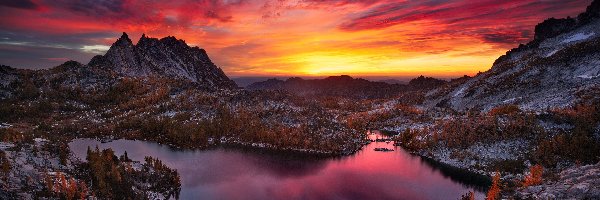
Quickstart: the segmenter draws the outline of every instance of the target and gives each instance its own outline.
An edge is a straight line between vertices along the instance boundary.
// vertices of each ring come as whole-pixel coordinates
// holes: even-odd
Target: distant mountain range
[[[467,80],[463,79],[432,91],[427,94],[426,98],[428,107],[445,107],[457,110],[481,109],[488,110],[499,105],[510,104],[515,104],[526,110],[539,110],[551,107],[568,107],[583,101],[600,98],[600,1],[594,1],[586,10],[575,18],[556,19],[552,18],[546,20],[536,26],[534,40],[511,50],[496,60],[491,69]]]
[[[283,90],[294,94],[306,96],[307,95],[336,96],[356,98],[387,98],[396,96],[401,93],[409,91],[420,90],[429,90],[445,84],[446,81],[429,77],[421,76],[412,80],[407,84],[392,84],[384,82],[372,81],[360,78],[353,78],[347,75],[332,76],[322,79],[305,79],[297,77],[288,78],[288,80],[272,79],[247,85],[246,89],[251,90]]]
[[[272,77],[262,76],[243,76],[239,77],[235,77],[231,78],[239,87],[246,87],[253,83],[265,81],[271,79],[280,79],[285,80],[292,77],[286,76],[276,77],[270,76]],[[356,78],[360,78],[371,81],[376,82],[382,82],[390,84],[404,84],[402,85],[408,84],[408,81],[415,77],[402,77],[380,76],[366,76],[364,77],[353,77]],[[322,79],[327,77],[300,77],[306,79]]]

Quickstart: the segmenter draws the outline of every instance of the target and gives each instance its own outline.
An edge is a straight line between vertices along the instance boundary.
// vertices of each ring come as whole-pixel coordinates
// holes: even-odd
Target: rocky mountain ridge
[[[208,56],[205,50],[198,47],[190,47],[184,41],[171,36],[160,39],[147,37],[143,34],[138,43],[134,45],[125,32],[111,47],[104,56],[95,56],[87,65],[91,67],[97,67],[105,69],[110,69],[123,76],[139,77],[148,76],[160,76],[190,81],[196,83],[209,87],[224,88],[237,88],[236,84],[226,76],[222,70],[213,63]]]
[[[526,110],[542,110],[547,108],[568,107],[590,98],[596,98],[600,92],[600,33],[600,1],[596,0],[581,14],[576,18],[556,19],[551,18],[537,25],[534,40],[527,44],[511,50],[496,60],[491,69],[461,83],[431,91],[426,96],[429,101],[425,102],[426,107],[445,107],[460,111],[473,109],[480,110],[489,110],[500,105],[515,104]]]

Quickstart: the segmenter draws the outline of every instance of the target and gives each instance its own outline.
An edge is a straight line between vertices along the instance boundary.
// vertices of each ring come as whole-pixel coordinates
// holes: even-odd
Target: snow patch
[[[545,57],[549,57],[553,55],[560,50],[557,49],[555,50],[554,50],[548,53]]]
[[[513,102],[521,97],[514,97],[516,98],[512,98],[501,101],[504,103],[509,103]]]
[[[43,138],[36,138],[33,140],[37,143],[49,142],[48,141],[48,140]]]
[[[5,128],[9,128],[13,126],[10,124],[4,123],[0,123],[0,129]]]
[[[591,79],[595,78],[600,77],[600,75],[590,76],[592,75],[581,75],[577,76],[578,78],[587,79]]]
[[[171,118],[175,116],[175,115],[179,113],[175,111],[167,111],[163,113],[162,116],[170,117]]]
[[[456,97],[462,94],[463,94],[466,89],[467,86],[464,86],[458,90],[453,96]]]
[[[587,39],[595,34],[595,33],[591,32],[593,33],[578,33],[574,35],[570,36],[570,37],[562,41],[562,43],[567,43],[577,41],[583,40]]]

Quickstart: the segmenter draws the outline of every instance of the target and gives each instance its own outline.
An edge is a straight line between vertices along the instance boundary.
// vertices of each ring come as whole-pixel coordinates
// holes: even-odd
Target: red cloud
[[[21,0],[0,0],[0,64],[10,64],[16,66],[41,66],[46,67],[57,64],[60,60],[49,62],[47,58],[67,58],[87,63],[93,54],[81,50],[83,46],[109,45],[123,32],[129,33],[135,41],[143,32],[154,37],[174,35],[187,41],[192,45],[199,45],[211,52],[211,57],[225,69],[247,73],[252,70],[256,73],[266,73],[268,67],[270,71],[296,71],[320,60],[332,58],[305,59],[317,54],[335,52],[337,56],[354,57],[358,55],[379,57],[394,61],[380,63],[391,69],[399,60],[433,54],[456,55],[474,55],[472,51],[480,49],[481,43],[486,43],[486,57],[532,39],[534,25],[549,17],[563,17],[580,13],[591,0],[507,0],[503,1],[491,0],[467,1],[425,0],[421,1],[403,0],[243,0],[173,0],[168,2],[149,0]]]
[[[76,1],[64,0],[42,0],[36,4],[14,3],[1,2],[0,7],[1,14],[0,25],[12,29],[16,29],[55,33],[79,31],[84,32],[114,30],[118,32],[123,30],[136,32],[151,31],[159,31],[167,27],[171,29],[186,29],[193,25],[209,24],[213,21],[224,22],[231,21],[233,17],[229,8],[245,3],[241,1],[234,2],[230,1],[201,0],[197,1],[191,0],[175,1],[167,3],[155,1],[115,0],[98,1],[94,0],[80,0]],[[43,9],[32,10],[16,9],[14,7],[42,7]]]
[[[524,42],[532,38],[531,31],[536,23],[550,17],[560,17],[564,15],[582,12],[581,8],[588,5],[590,1],[566,0],[537,1],[531,0],[511,0],[503,1],[491,0],[473,1],[461,0],[452,2],[438,1],[408,1],[385,3],[362,12],[356,17],[341,24],[339,28],[346,31],[356,31],[374,29],[380,29],[412,22],[425,21],[436,24],[446,25],[447,29],[425,34],[455,34],[459,32],[466,35],[477,35],[487,42],[513,44],[517,42]]]

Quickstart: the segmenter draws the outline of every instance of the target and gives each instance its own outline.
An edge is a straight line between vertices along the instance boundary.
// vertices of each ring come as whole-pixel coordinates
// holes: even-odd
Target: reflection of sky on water
[[[162,160],[169,166],[177,169],[182,178],[181,199],[344,199],[457,199],[470,189],[445,177],[436,170],[424,163],[417,157],[413,156],[396,147],[394,152],[377,152],[372,149],[378,147],[394,148],[391,143],[378,142],[369,144],[356,154],[339,159],[317,160],[304,160],[254,152],[230,149],[219,149],[200,151],[174,151],[166,146],[140,141],[117,140],[107,143],[102,143],[89,139],[78,139],[70,144],[71,150],[80,158],[85,158],[87,146],[113,149],[119,155],[126,151],[133,160],[143,161],[144,156],[150,155]],[[484,194],[477,193],[480,198]]]

